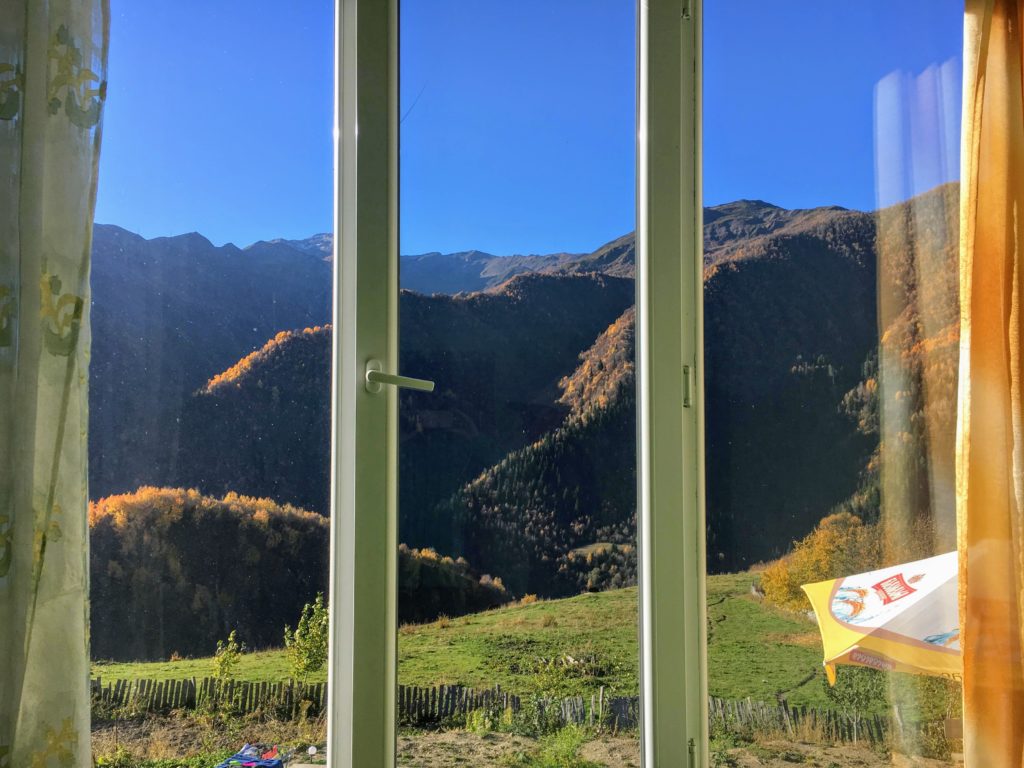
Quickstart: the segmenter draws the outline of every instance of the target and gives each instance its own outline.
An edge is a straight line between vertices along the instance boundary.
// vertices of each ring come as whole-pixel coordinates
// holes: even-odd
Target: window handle
[[[391,374],[384,373],[380,360],[371,359],[366,363],[365,382],[367,391],[371,393],[377,393],[381,391],[382,385],[387,385],[427,392],[434,392],[435,386],[433,381]]]

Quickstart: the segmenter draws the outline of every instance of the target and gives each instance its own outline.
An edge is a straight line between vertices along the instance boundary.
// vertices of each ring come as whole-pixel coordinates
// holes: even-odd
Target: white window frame
[[[638,0],[637,277],[638,509],[640,585],[641,739],[643,764],[649,768],[695,768],[708,765],[707,730],[703,457],[702,262],[700,163],[700,0]],[[397,373],[398,249],[398,0],[336,0],[335,219],[335,261],[332,432],[331,628],[329,661],[328,754],[332,768],[392,768],[396,760],[397,562],[397,397],[392,387],[371,395],[364,387],[366,361],[380,359],[386,372]]]

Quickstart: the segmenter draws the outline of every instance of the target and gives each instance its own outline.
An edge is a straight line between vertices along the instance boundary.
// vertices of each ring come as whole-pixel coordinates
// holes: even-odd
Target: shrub
[[[292,670],[297,677],[322,670],[327,662],[329,633],[329,616],[323,593],[318,593],[314,601],[304,605],[297,627],[293,632],[289,626],[285,626],[284,637],[285,646],[291,659]]]
[[[586,730],[577,726],[570,725],[542,738],[538,749],[530,754],[521,752],[509,756],[503,761],[505,765],[515,768],[597,768],[596,764],[581,758],[578,754],[588,735]]]
[[[862,718],[874,712],[880,711],[888,705],[888,678],[886,673],[870,668],[844,665],[837,670],[837,679],[834,686],[830,686],[825,678],[822,678],[826,696],[833,706],[854,720],[854,741],[858,741],[859,729]]]
[[[847,512],[826,516],[811,533],[795,544],[792,552],[767,566],[761,576],[761,584],[768,602],[792,610],[807,610],[809,605],[801,585],[862,572],[880,567],[882,560],[881,536],[877,525],[864,524],[860,518]]]
[[[214,672],[215,677],[222,680],[232,679],[240,658],[243,647],[237,642],[236,631],[232,630],[228,637],[226,642],[221,640],[217,642],[216,652],[213,658]]]

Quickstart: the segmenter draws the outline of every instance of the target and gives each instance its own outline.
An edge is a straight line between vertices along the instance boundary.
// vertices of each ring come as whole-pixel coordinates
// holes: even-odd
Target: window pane
[[[333,3],[141,3],[113,0],[108,106],[93,249],[90,467],[91,643],[94,664],[93,753],[120,765],[149,765],[148,760],[197,757],[197,764],[214,766],[249,742],[289,750],[324,744],[323,687],[319,615],[302,622],[302,613],[327,587],[331,274],[331,235],[332,199]],[[285,650],[285,625],[297,628],[296,653]]]
[[[959,321],[957,274],[962,2],[863,3],[847,6],[792,1],[761,8],[738,2],[710,3],[706,7],[704,109],[706,431],[709,666],[713,754],[740,762],[753,756],[779,766],[786,760],[841,766],[890,764],[909,754],[948,763],[960,752],[954,458]],[[821,662],[834,662],[834,686]]]
[[[543,754],[551,764],[639,765],[634,365],[635,6],[630,2],[425,3],[407,0],[401,4],[401,227],[400,366],[403,374],[435,380],[436,391],[400,393],[399,514],[399,765],[536,765]]]

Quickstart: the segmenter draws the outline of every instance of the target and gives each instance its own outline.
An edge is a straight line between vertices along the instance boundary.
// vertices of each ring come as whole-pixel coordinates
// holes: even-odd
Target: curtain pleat
[[[957,449],[957,511],[964,682],[965,757],[968,768],[1024,767],[1024,515],[1024,437],[1022,340],[1024,333],[1021,300],[1024,287],[1024,95],[1022,87],[1024,0],[967,0],[965,22],[963,143],[961,181],[961,343]]]
[[[0,321],[0,768],[40,768],[91,765],[89,716],[87,465],[87,379],[89,348],[89,258],[106,75],[109,10],[104,0],[1,0],[0,5]]]

